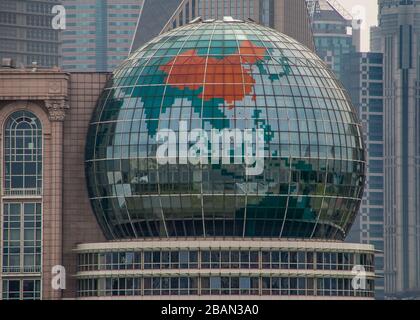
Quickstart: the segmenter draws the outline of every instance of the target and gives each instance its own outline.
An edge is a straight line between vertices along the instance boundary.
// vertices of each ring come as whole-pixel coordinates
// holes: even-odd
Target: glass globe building
[[[360,122],[344,88],[334,75],[314,53],[293,39],[274,30],[253,23],[232,20],[218,21],[211,20],[187,25],[159,36],[131,55],[113,74],[99,100],[90,124],[86,150],[86,170],[89,194],[94,211],[107,239],[186,237],[231,237],[344,239],[358,211],[365,181],[365,159]],[[261,174],[248,175],[245,163],[182,162],[182,142],[176,141],[177,160],[163,165],[156,159],[160,144],[159,133],[169,129],[180,139],[183,123],[189,133],[198,128],[208,132],[212,130],[264,131],[264,166]]]

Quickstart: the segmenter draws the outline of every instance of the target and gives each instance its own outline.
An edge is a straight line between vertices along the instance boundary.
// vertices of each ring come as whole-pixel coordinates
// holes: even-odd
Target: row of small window
[[[95,189],[104,197],[129,197],[138,204],[145,203],[142,207],[147,208],[149,202],[156,200],[149,197],[158,194],[163,195],[162,202],[159,206],[163,208],[176,208],[175,203],[179,202],[179,193],[194,196],[203,192],[207,195],[225,195],[236,200],[243,200],[244,192],[242,188],[242,181],[244,172],[242,167],[229,171],[231,174],[235,173],[238,177],[228,181],[216,171],[212,172],[192,172],[184,171],[179,174],[162,170],[159,175],[160,179],[156,173],[149,173],[129,175],[128,173],[115,172],[107,172],[104,177],[99,172],[90,178],[96,179]],[[299,195],[305,197],[299,201],[309,200],[317,198],[321,201],[324,196],[339,197],[341,204],[345,198],[361,198],[361,193],[364,183],[363,174],[356,175],[350,180],[344,175],[334,175],[327,173],[327,180],[322,172],[318,173],[322,181],[314,181],[309,175],[294,175],[291,182],[283,171],[280,176],[269,172],[262,176],[249,180],[257,182],[264,179],[273,181],[269,187],[263,186],[255,186],[247,191],[248,196],[263,196],[269,194],[277,196],[281,194],[286,195]],[[324,208],[328,208],[328,202],[331,206],[335,205],[335,197],[331,201],[326,202]],[[321,209],[320,205],[313,204],[314,209]],[[319,189],[321,185],[325,186],[323,191]],[[210,203],[206,208],[214,208]],[[227,204],[230,209],[236,206]],[[222,166],[228,170],[230,166]]]
[[[144,107],[144,99],[107,100],[105,113],[101,115],[101,120],[106,122],[113,126],[119,125],[114,129],[119,132],[130,131],[138,132],[147,130],[146,126],[147,122],[153,120],[162,122],[172,120],[177,123],[181,119],[185,119],[189,129],[202,128],[202,121],[213,121],[224,122],[225,127],[229,124],[235,125],[240,129],[246,125],[255,125],[255,110],[249,110],[249,106],[236,105],[228,121],[222,116],[220,110],[208,111],[209,105],[191,107],[194,97],[187,97],[183,100],[173,100],[164,98],[164,104],[161,111],[162,96],[157,96],[154,103]],[[261,96],[262,104],[269,107],[258,107],[259,119],[270,119],[274,126],[273,131],[279,128],[283,131],[301,131],[335,133],[351,133],[356,132],[359,125],[354,113],[349,111],[333,110],[326,107],[322,109],[316,108],[310,109],[308,105],[318,99],[278,97]],[[175,130],[177,126],[172,122],[171,129]],[[275,98],[281,105],[276,108]],[[100,122],[97,117],[92,123]],[[327,99],[329,105],[334,105]],[[307,108],[302,107],[307,102]],[[170,127],[168,122],[165,129]],[[220,107],[217,103],[214,107]]]
[[[349,180],[349,174],[364,172],[366,163],[357,161],[346,161],[331,159],[318,159],[284,158],[280,159],[271,159],[267,165],[272,171],[266,172],[266,177],[270,179],[276,179],[277,182],[288,182],[290,174],[292,181],[297,182],[301,180],[317,182],[324,182],[327,178],[327,183],[342,183],[347,184]],[[140,159],[117,159],[111,160],[101,160],[95,161],[95,173],[126,175],[132,178],[144,176],[156,171],[156,160],[152,158]],[[159,172],[163,172],[163,180],[165,175],[176,177],[183,175],[188,176],[193,176],[197,170],[193,166],[183,165],[170,165],[166,166],[160,165]],[[210,176],[213,170],[210,167],[204,166],[198,171],[205,177]],[[228,170],[233,170],[236,168],[232,167]],[[183,180],[189,180],[186,176]],[[122,181],[128,182],[128,178]]]
[[[150,213],[152,208],[149,204],[151,203],[161,210],[176,209],[182,210],[181,204],[187,204],[195,203],[197,210],[200,206],[196,200],[198,195],[204,192],[210,197],[218,195],[226,196],[225,200],[231,199],[238,202],[234,203],[223,202],[213,206],[212,204],[205,207],[205,214],[212,215],[217,207],[219,210],[226,209],[238,209],[243,208],[244,193],[239,184],[241,182],[200,182],[196,183],[191,180],[175,180],[172,182],[150,182],[142,185],[134,184],[119,184],[97,185],[97,190],[102,196],[115,198],[115,201],[110,199],[115,206],[125,198],[125,201],[129,201],[129,208],[135,211],[144,210]],[[363,187],[363,179],[361,178],[357,181],[360,187],[338,187],[334,185],[328,185],[325,191],[319,195],[319,184],[311,184],[303,182],[299,183],[292,183],[274,184],[268,189],[265,187],[257,187],[247,192],[248,197],[253,196],[257,197],[269,194],[289,194],[290,197],[299,196],[299,201],[310,204],[311,208],[316,211],[323,209],[333,212],[335,208],[348,208],[353,204],[355,199],[360,200]],[[299,205],[284,206],[272,204],[271,207],[261,208],[260,213],[266,209],[270,212],[275,208],[284,209],[288,208],[289,211],[294,208],[300,208]],[[183,194],[189,198],[184,198],[180,201],[179,194]],[[158,199],[162,199],[162,203],[154,202]],[[377,200],[370,204],[379,204]],[[121,216],[125,218],[125,213]],[[325,203],[321,203],[323,199]],[[338,199],[339,203],[335,203]],[[121,211],[125,212],[125,208]]]
[[[15,24],[16,24],[17,18],[17,17],[16,13],[0,12],[0,23]]]
[[[217,276],[213,277],[155,277],[133,278],[112,278],[84,279],[78,280],[78,296],[83,297],[106,296],[158,296],[181,295],[232,295],[285,296],[331,296],[354,297],[374,297],[374,281],[370,279],[366,279],[366,285],[364,289],[353,289],[352,284],[352,279],[346,278],[328,278],[278,277],[239,277],[229,276],[223,277]]]
[[[316,30],[321,32],[322,30],[322,33],[332,33],[336,34],[341,32],[342,34],[346,34],[346,29],[345,25],[341,25],[325,23],[314,23],[313,26],[315,29]]]
[[[27,15],[26,18],[26,24],[29,26],[35,26],[46,27],[50,27],[51,25],[52,16],[40,15]]]
[[[47,67],[48,66],[52,67],[58,65],[58,55],[48,55],[42,54],[44,55],[26,55],[26,64],[28,65],[32,65],[33,62],[37,62],[38,65]]]
[[[270,143],[295,144],[307,144],[327,146],[361,147],[361,128],[354,124],[305,120],[278,120],[275,118],[266,118],[272,120],[266,121],[271,129],[265,133],[271,135]],[[99,130],[97,134],[99,139],[98,144],[104,147],[108,146],[117,145],[158,144],[162,142],[150,134],[147,128],[156,128],[159,130],[172,130],[177,134],[179,130],[179,122],[182,108],[177,108],[178,116],[170,119],[153,120],[145,119],[139,120],[99,123]],[[236,119],[231,121],[227,121],[217,118],[206,118],[202,119],[196,118],[188,118],[182,121],[186,125],[186,129],[203,131],[202,136],[210,141],[218,139],[224,138],[224,141],[240,133],[239,137],[242,139],[242,132],[238,130],[256,127],[257,120],[247,119]],[[26,160],[24,162],[37,161],[25,155],[25,159],[20,153],[14,156],[15,159]],[[215,128],[226,128],[226,130],[211,130]],[[179,141],[179,143],[189,143],[191,146],[193,142],[187,142]],[[171,139],[168,143],[172,143],[173,139]],[[213,128],[209,127],[212,123]]]
[[[350,160],[353,149],[362,149],[361,138],[358,136],[353,136],[348,135],[300,132],[295,132],[285,131],[281,132],[277,131],[265,131],[266,135],[271,135],[271,141],[264,141],[275,149],[275,145],[282,145],[282,148],[286,146],[293,145],[309,147],[317,147],[313,150],[322,150],[321,154],[325,154],[329,151],[338,154],[342,153],[345,159],[350,151]],[[102,148],[101,152],[105,152],[112,158],[113,151],[119,153],[123,147],[130,148],[130,153],[138,153],[144,156],[155,153],[158,146],[164,141],[152,136],[145,132],[121,133],[110,135],[106,135],[107,127],[103,125],[97,135],[97,141],[98,148]],[[229,148],[238,144],[242,143],[242,131],[225,131],[220,133],[208,132],[203,130],[201,134],[202,141],[207,140],[209,145],[213,141],[219,143],[221,136],[223,144],[222,147]],[[184,148],[189,148],[194,145],[195,141],[185,142],[177,140],[176,131],[171,134],[168,134],[168,138],[165,137],[165,141],[172,150],[177,150],[176,145],[181,144]],[[235,136],[238,137],[234,143],[231,141]],[[174,130],[167,126],[164,130]],[[152,146],[147,151],[147,145]],[[257,145],[252,141],[252,146]],[[161,123],[159,127],[165,127]],[[20,172],[15,169],[16,174]],[[16,169],[20,169],[17,164]],[[216,123],[219,121],[211,121]]]
[[[53,6],[53,4],[37,3],[36,2],[34,3],[30,2],[26,4],[26,8],[27,12],[38,13],[51,14]],[[58,1],[54,1],[57,3],[58,5]]]
[[[160,108],[152,108],[122,109],[110,107],[111,109],[106,111],[103,115],[101,125],[101,130],[109,136],[116,134],[130,134],[134,135],[139,133],[143,133],[143,142],[147,141],[148,127],[153,124],[160,129],[171,129],[175,131],[179,130],[180,125],[179,120],[183,120],[187,130],[199,129],[203,129],[203,123],[211,123],[218,128],[228,128],[232,127],[241,130],[254,127],[257,121],[247,107],[235,107],[236,116],[234,115],[228,120],[220,117],[215,110],[213,118],[206,109],[194,110],[191,106],[179,107],[171,107],[167,112],[161,113]],[[271,129],[274,133],[279,131],[287,137],[287,133],[292,132],[297,132],[299,133],[308,132],[312,134],[320,133],[319,139],[323,138],[325,144],[324,134],[326,134],[330,145],[333,140],[333,134],[337,135],[341,133],[343,141],[348,140],[353,138],[351,134],[361,134],[359,125],[352,120],[353,115],[349,113],[341,113],[345,120],[341,119],[340,112],[335,112],[338,120],[317,120],[307,119],[314,117],[313,113],[304,110],[300,108],[296,109],[260,108],[259,113],[266,122],[270,125]],[[321,112],[317,109],[315,113],[318,116],[334,117],[332,112]],[[34,154],[34,152],[23,152],[23,145],[19,148],[12,148],[19,150],[19,155]],[[208,125],[204,125],[204,129],[207,129]],[[348,145],[354,146],[349,141]],[[199,116],[204,113],[203,117]]]
[[[363,265],[368,272],[373,271],[373,255],[361,253],[349,253],[298,251],[239,251],[217,250],[191,251],[139,251],[117,252],[95,253],[83,253],[78,255],[78,271],[108,270],[175,269],[287,269],[296,270],[351,270],[356,265]]]
[[[26,50],[29,52],[36,53],[52,53],[57,54],[59,49],[58,47],[59,46],[54,43],[33,42],[32,42],[27,42]]]
[[[17,7],[17,3],[13,0],[2,0],[0,3],[0,10],[5,12],[8,11],[16,11]]]
[[[261,155],[266,160],[274,161],[278,159],[286,158],[317,159],[323,160],[334,159],[341,161],[347,161],[362,162],[364,159],[364,153],[362,148],[352,148],[303,144],[296,144],[269,144]],[[141,144],[137,145],[127,145],[111,147],[97,147],[95,151],[95,156],[98,161],[106,161],[106,159],[130,159],[153,160],[157,159],[156,154],[157,144]],[[231,165],[243,163],[244,156],[240,156],[241,148],[235,150],[237,156],[223,157],[212,159],[211,155],[199,157],[199,163],[206,166],[217,165],[222,163],[225,168]],[[7,183],[7,188],[36,188],[34,177],[29,177],[15,176],[12,180],[12,184]],[[177,153],[169,157],[165,154],[166,160],[165,164],[175,165],[178,157]],[[379,166],[380,172],[372,166],[369,173],[381,173],[383,168]],[[184,149],[193,152],[197,152],[189,147]],[[234,152],[234,148],[226,148],[226,150]],[[195,168],[192,164],[189,168]],[[153,177],[148,178],[153,180]]]
[[[357,125],[349,124],[312,121],[281,120],[273,119],[265,123],[271,128],[264,133],[272,136],[265,142],[276,144],[305,144],[357,148],[362,146],[360,130]],[[160,130],[172,130],[174,134],[179,133],[179,116],[167,120],[163,119],[154,121],[148,119],[108,123],[101,123],[97,135],[99,145],[103,147],[125,145],[134,145],[159,144],[164,140],[151,135],[147,128],[156,128]],[[216,118],[200,119],[188,119],[181,121],[192,130],[200,130],[201,138],[211,142],[215,140],[218,144],[220,140],[229,146],[233,143],[231,138],[238,137],[234,142],[241,143],[243,134],[241,130],[249,128],[258,128],[256,124],[262,120],[236,119],[231,122]],[[35,168],[36,163],[27,154],[24,159],[21,153],[13,157],[20,163],[24,161]],[[186,141],[177,141],[176,135],[168,135],[169,144],[179,143],[193,145],[196,140]],[[213,128],[227,128],[224,130],[217,130]]]
[[[156,230],[151,225],[155,223],[162,224],[171,229],[178,229],[182,232],[178,236],[191,236],[195,234],[194,229],[199,228],[198,235],[202,236],[202,213],[204,217],[204,221],[210,230],[217,229],[217,234],[211,232],[206,235],[225,235],[222,231],[235,232],[235,236],[243,237],[244,222],[256,225],[261,229],[264,225],[274,233],[260,235],[266,237],[270,236],[278,237],[287,213],[287,220],[291,219],[298,225],[306,226],[313,229],[313,225],[316,221],[317,213],[322,217],[327,217],[333,228],[344,225],[349,217],[355,215],[355,211],[360,203],[360,199],[348,199],[341,197],[333,198],[322,196],[297,196],[281,197],[275,196],[268,198],[260,191],[261,195],[248,195],[248,203],[261,203],[261,199],[265,201],[259,207],[247,207],[247,212],[252,215],[245,218],[240,214],[246,206],[246,195],[223,195],[223,189],[219,194],[207,195],[203,197],[198,193],[180,196],[150,196],[134,197],[124,196],[102,199],[93,199],[96,207],[101,200],[101,206],[105,212],[105,216],[111,213],[113,218],[119,221],[118,225],[123,225],[131,230],[134,225],[140,236],[145,232],[144,236],[153,230],[152,235]],[[134,217],[137,222],[130,223],[127,213]],[[123,208],[116,207],[124,200],[128,206]],[[168,215],[164,222],[159,215]],[[206,201],[211,203],[203,205],[201,201]],[[308,211],[308,217],[303,216]],[[181,191],[174,188],[174,192]],[[162,235],[158,231],[156,236]],[[303,204],[297,203],[298,199]]]
[[[335,159],[345,161],[358,160],[362,161],[364,156],[363,148],[352,148],[328,146],[323,146],[304,144],[300,145],[298,140],[297,144],[270,144],[264,151],[263,157],[266,159],[272,159],[286,157],[314,158],[327,159]],[[104,159],[135,158],[154,159],[156,154],[157,144],[153,144],[145,145],[127,145],[102,148],[96,148],[96,156],[98,160]],[[26,187],[31,184],[23,184],[22,180],[16,179],[16,187],[22,185]],[[213,163],[209,155],[207,159],[207,163],[200,161],[201,164]],[[235,163],[234,158],[228,158],[229,164]],[[238,156],[239,163],[243,162],[243,156]],[[173,165],[177,157],[175,156],[172,160]],[[373,173],[378,172],[371,169],[370,172]],[[232,150],[231,148],[227,150]]]
[[[6,279],[2,281],[2,300],[39,300],[41,296],[41,279]]]
[[[198,11],[198,15],[200,15],[205,19],[212,19],[216,18],[221,19],[225,15],[231,16],[235,18],[243,19],[243,20],[247,17],[252,17],[254,13],[254,0],[242,1],[233,1],[219,0],[217,4],[217,13],[215,3],[211,0],[197,0]],[[195,0],[193,0],[194,5]]]
[[[10,38],[14,39],[12,40],[17,46],[16,40],[13,40],[17,38],[17,29],[12,27],[2,26],[2,28],[0,30],[0,37],[5,38]],[[6,39],[2,39],[2,41],[6,41]],[[9,46],[12,46],[10,43]]]

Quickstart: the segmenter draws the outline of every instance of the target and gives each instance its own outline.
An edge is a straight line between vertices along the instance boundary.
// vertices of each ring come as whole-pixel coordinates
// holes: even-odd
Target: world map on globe
[[[269,74],[265,63],[274,58],[269,55],[269,49],[265,47],[258,47],[251,41],[246,40],[241,42],[239,48],[231,48],[232,54],[217,56],[199,55],[195,49],[182,52],[159,67],[155,75],[156,81],[166,87],[154,88],[164,96],[159,116],[166,113],[178,98],[185,98],[191,102],[191,107],[198,117],[202,117],[204,122],[209,122],[213,128],[218,129],[231,128],[235,125],[227,122],[213,121],[213,119],[233,119],[235,114],[232,110],[237,102],[242,102],[242,106],[248,105],[244,99],[252,100],[250,104],[254,105],[254,110],[246,110],[246,117],[255,120],[253,127],[263,129],[265,133],[265,141],[270,141],[272,134],[271,129],[264,118],[260,116],[259,107],[255,106],[256,98],[254,86],[258,81],[253,77],[252,67],[257,68],[260,75],[266,76],[268,80],[272,82],[289,73],[291,69],[287,57],[281,57],[275,62],[282,67],[276,74]],[[155,101],[150,99],[147,87],[133,91],[133,95],[141,98],[145,108],[145,114],[148,119],[156,119]],[[157,130],[157,123],[151,120],[148,124],[149,133],[154,136]]]
[[[225,103],[231,107],[234,102],[238,100],[242,100],[247,95],[252,94],[253,86],[256,82],[251,73],[251,69],[243,67],[246,65],[251,66],[264,59],[267,53],[267,49],[255,46],[251,41],[243,41],[240,45],[238,52],[219,59],[211,57],[199,56],[196,50],[190,50],[182,53],[160,68],[163,71],[168,75],[165,80],[170,86],[178,88],[182,90],[186,88],[193,90],[200,90],[199,98],[203,98],[207,101],[211,99],[218,98],[224,99]],[[203,92],[203,86],[207,82],[206,92]],[[255,93],[253,99],[255,102]]]

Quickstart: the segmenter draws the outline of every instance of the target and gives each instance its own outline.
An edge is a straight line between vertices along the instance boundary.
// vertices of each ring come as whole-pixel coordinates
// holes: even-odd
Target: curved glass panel
[[[315,54],[291,38],[268,28],[251,23],[198,23],[179,28],[158,37],[137,51],[116,70],[99,100],[90,124],[86,152],[86,171],[91,204],[107,238],[176,237],[283,237],[344,239],[360,206],[365,178],[365,157],[360,123],[346,91],[333,74]],[[202,161],[194,162],[189,155],[196,139],[184,140],[198,132],[208,138],[204,143],[212,153],[217,140],[210,139],[214,130],[220,133],[224,129],[243,138],[224,154],[222,148],[215,160],[199,148]],[[253,136],[251,155],[258,148],[257,133],[263,132],[263,160],[257,173],[249,175],[250,164],[257,166],[257,162],[246,162],[244,145],[247,129]],[[164,163],[159,155],[162,136],[166,137],[167,150]]]

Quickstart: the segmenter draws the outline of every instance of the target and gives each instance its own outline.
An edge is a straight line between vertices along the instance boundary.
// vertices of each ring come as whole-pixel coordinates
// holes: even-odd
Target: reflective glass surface
[[[108,239],[155,237],[271,237],[344,239],[359,209],[365,178],[365,157],[360,124],[348,95],[334,75],[314,53],[291,38],[271,29],[253,23],[217,22],[191,24],[161,35],[137,51],[116,70],[99,99],[89,127],[86,151],[86,171],[91,204]],[[236,129],[243,133],[246,129],[264,130],[264,165],[261,175],[248,175],[244,163],[182,163],[182,146],[169,141],[179,152],[176,163],[161,164],[157,161],[158,133],[168,129],[172,130],[180,141],[180,123],[186,123],[188,132],[196,129],[211,130]]]
[[[161,250],[147,251],[128,251],[92,253],[82,253],[78,255],[78,272],[86,271],[125,270],[137,270],[200,269],[259,269],[264,270],[268,269],[277,270],[340,270],[351,271],[355,265],[363,266],[366,272],[374,272],[373,262],[374,258],[373,254],[364,253],[316,251],[310,250],[305,251],[283,250],[260,250],[193,250],[171,251]]]
[[[91,277],[78,280],[78,287],[77,291],[78,297],[131,296],[176,296],[180,295],[201,296],[247,295],[262,296],[291,296],[324,297],[328,296],[335,297],[374,297],[374,279],[367,279],[365,288],[355,291],[352,286],[352,278],[343,277],[325,276],[304,277],[300,276],[276,276],[270,275],[256,276],[203,276],[197,277],[185,276],[181,277],[177,276],[131,277],[114,275],[113,277]]]

